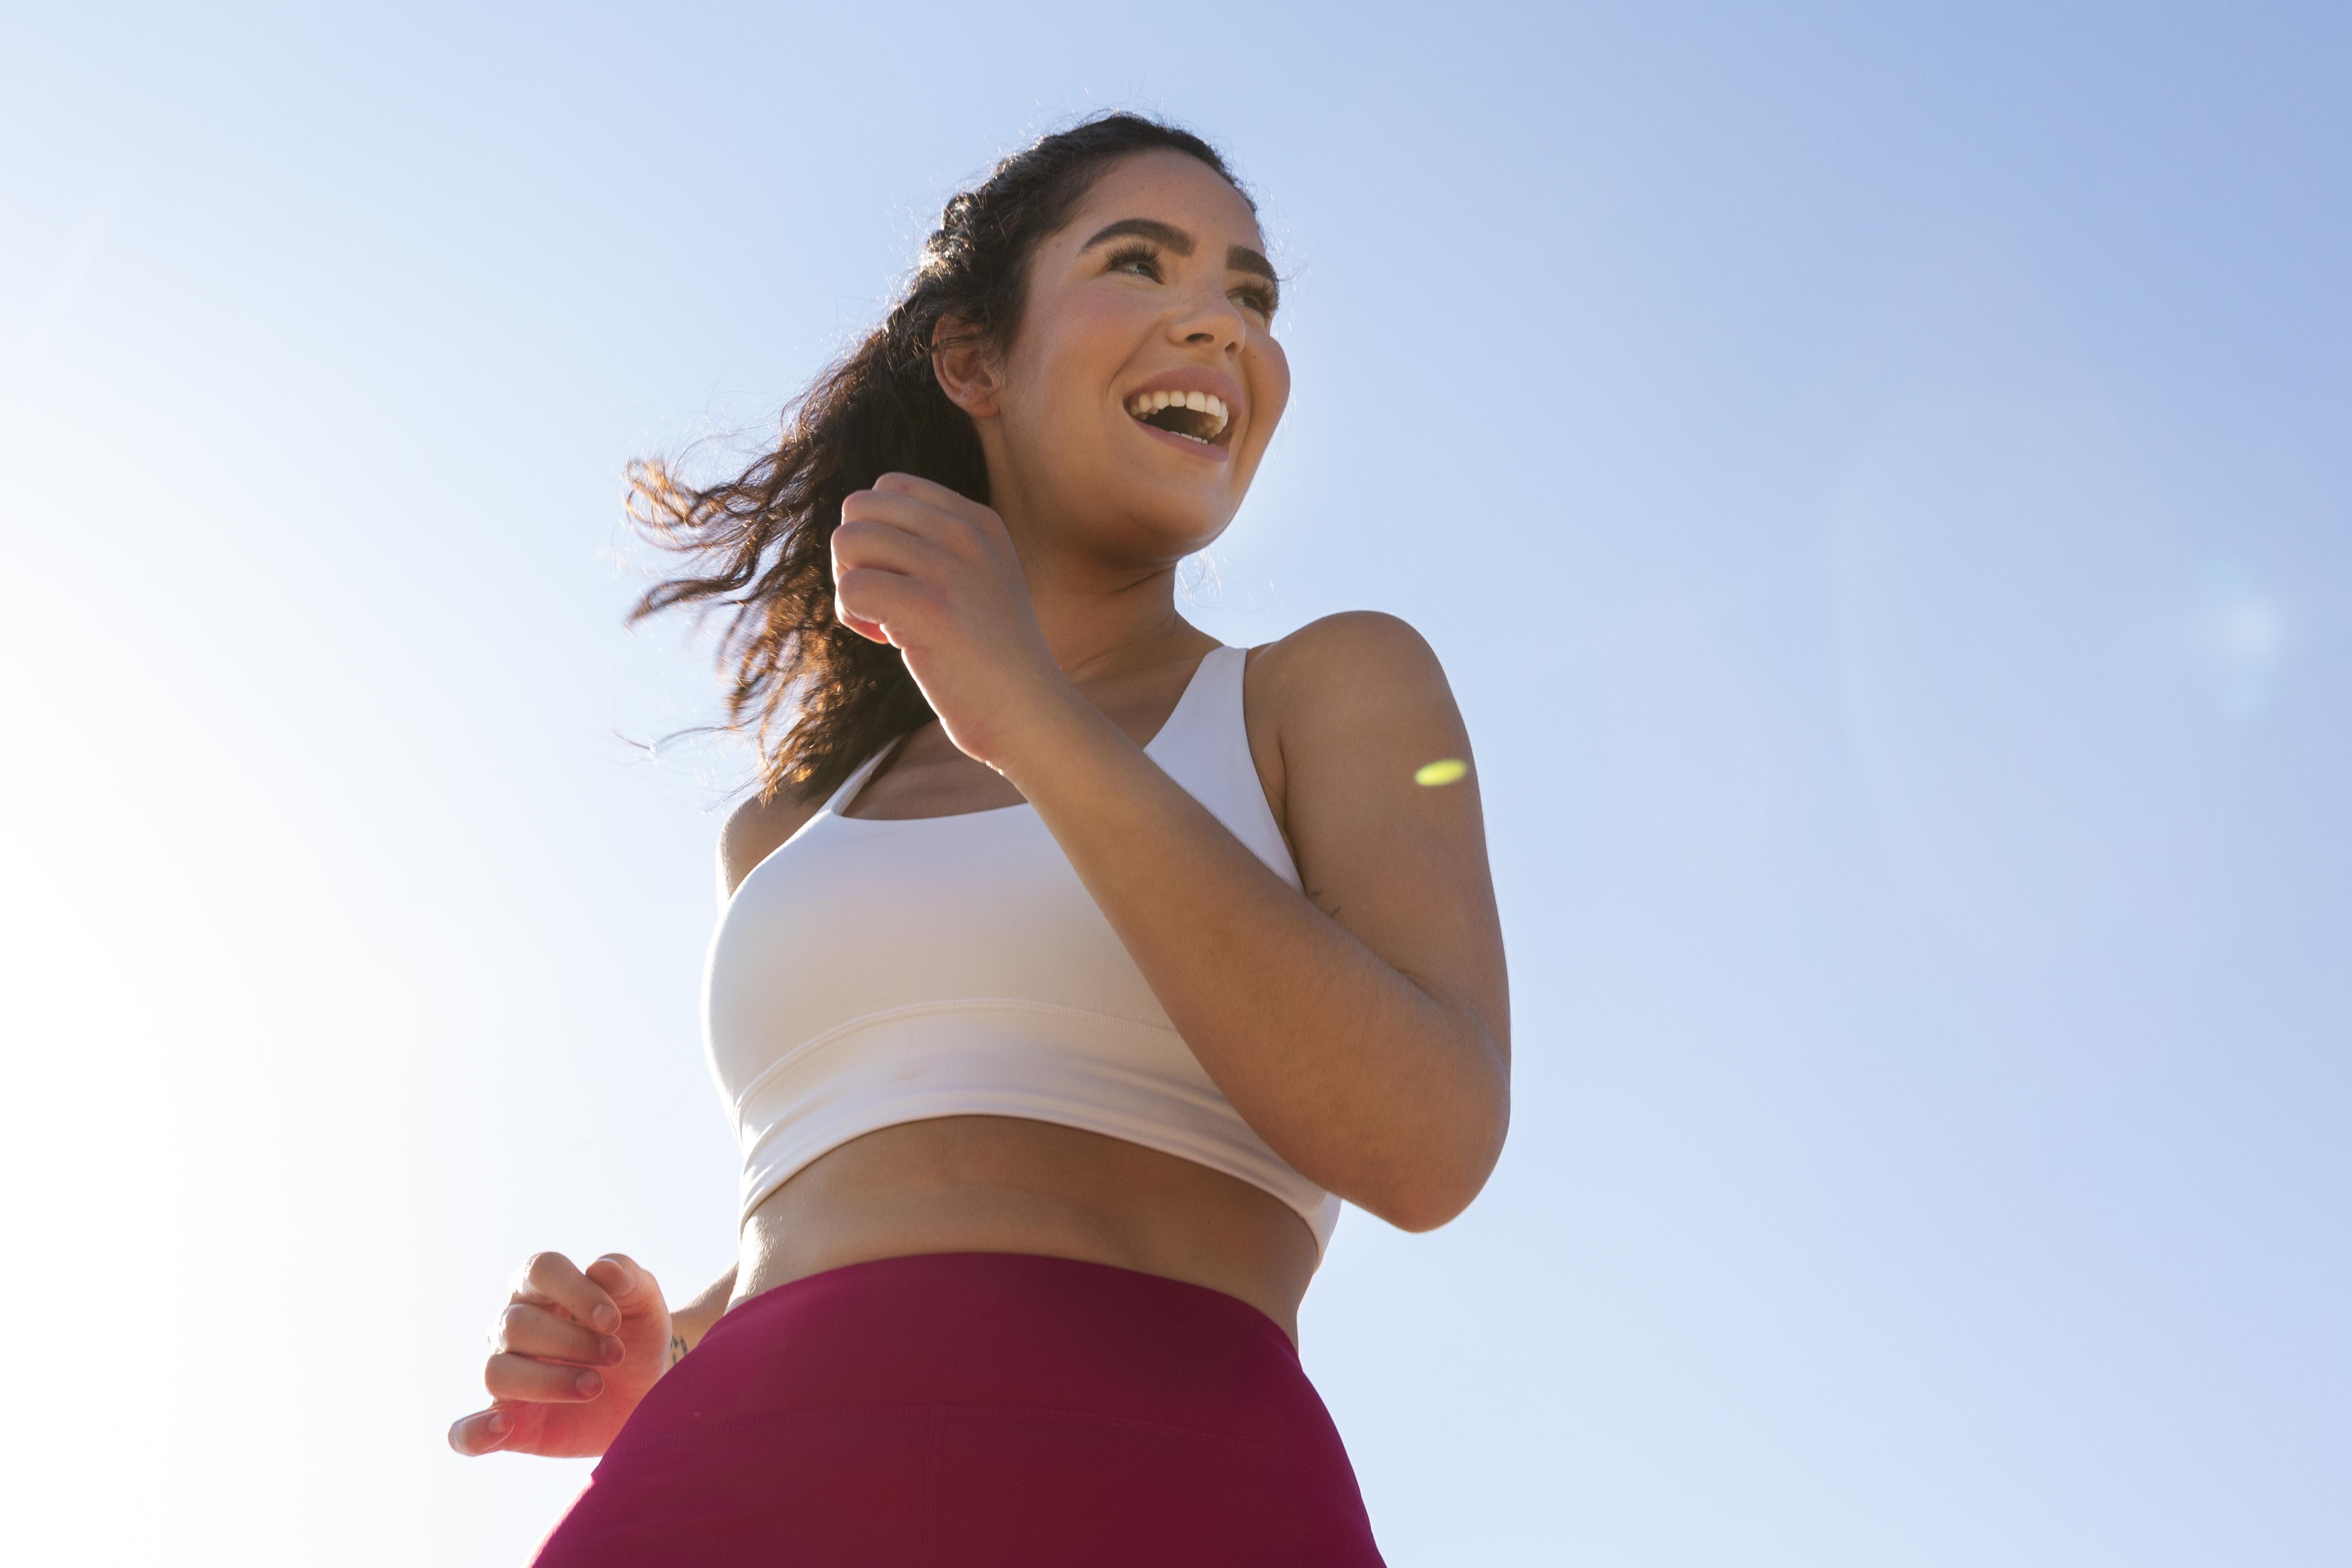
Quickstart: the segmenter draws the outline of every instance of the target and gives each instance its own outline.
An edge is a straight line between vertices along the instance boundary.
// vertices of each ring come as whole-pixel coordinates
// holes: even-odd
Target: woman
[[[544,1568],[649,1563],[1377,1564],[1349,1460],[1296,1356],[1297,1309],[1344,1199],[1412,1231],[1439,1226],[1472,1202],[1497,1159],[1507,1120],[1507,981],[1465,733],[1436,660],[1409,626],[1377,614],[1338,615],[1259,649],[1225,648],[1175,614],[1174,570],[1228,526],[1286,407],[1289,381],[1255,210],[1206,143],[1146,119],[1113,114],[1041,140],[950,203],[902,301],[797,407],[780,447],[733,482],[697,489],[654,464],[635,472],[634,514],[700,565],[638,605],[727,605],[732,721],[758,736],[765,785],[721,835],[722,911],[706,980],[708,1044],[746,1157],[739,1267],[680,1308],[626,1257],[532,1258],[500,1320],[485,1381],[495,1403],[452,1427],[457,1449],[604,1457],[541,1552]],[[1366,398],[1369,416],[1393,420],[1422,395],[1400,386]]]

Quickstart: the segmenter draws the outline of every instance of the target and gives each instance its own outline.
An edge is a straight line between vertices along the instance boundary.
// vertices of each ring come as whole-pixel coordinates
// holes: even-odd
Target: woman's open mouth
[[[1229,413],[1223,401],[1213,394],[1163,390],[1137,394],[1125,406],[1132,417],[1159,430],[1206,445],[1220,445],[1230,424]]]

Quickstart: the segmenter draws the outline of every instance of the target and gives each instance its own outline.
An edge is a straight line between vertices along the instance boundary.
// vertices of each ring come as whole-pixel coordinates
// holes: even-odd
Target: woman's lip
[[[1163,430],[1138,420],[1129,419],[1137,429],[1148,437],[1182,451],[1195,458],[1220,463],[1229,460],[1230,453],[1225,446],[1207,443]]]

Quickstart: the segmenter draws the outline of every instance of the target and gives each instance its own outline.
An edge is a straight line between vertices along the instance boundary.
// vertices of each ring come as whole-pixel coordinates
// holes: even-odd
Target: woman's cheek
[[[1292,383],[1286,355],[1279,342],[1266,335],[1254,340],[1248,352],[1247,379],[1254,416],[1250,439],[1262,449],[1285,412]]]
[[[1095,300],[1064,300],[1050,321],[1024,322],[1016,352],[1015,374],[1033,387],[1045,390],[1046,401],[1058,406],[1056,417],[1089,417],[1103,388],[1111,384],[1139,347],[1143,337],[1130,310]]]
[[[1058,353],[1075,360],[1107,363],[1114,366],[1124,363],[1149,339],[1157,318],[1144,301],[1108,291],[1088,292],[1064,302],[1055,334]]]

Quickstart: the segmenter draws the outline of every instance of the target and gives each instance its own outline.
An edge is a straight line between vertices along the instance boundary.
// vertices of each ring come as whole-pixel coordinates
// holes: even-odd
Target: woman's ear
[[[998,412],[1003,383],[1002,365],[981,332],[955,317],[942,317],[932,335],[931,360],[935,376],[947,397],[974,419],[990,417]]]

